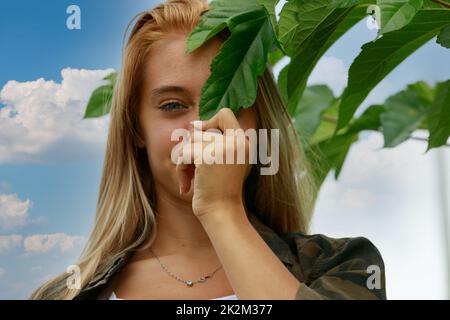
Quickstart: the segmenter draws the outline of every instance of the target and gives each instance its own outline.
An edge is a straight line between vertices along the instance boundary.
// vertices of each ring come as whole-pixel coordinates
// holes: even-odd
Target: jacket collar
[[[291,270],[295,263],[295,258],[287,242],[282,239],[277,233],[267,226],[253,213],[249,212],[248,215],[249,221],[261,237],[282,262]],[[80,294],[94,289],[102,287],[107,284],[111,277],[117,273],[125,264],[131,255],[131,251],[127,251],[118,256],[106,271],[96,276],[90,281],[86,287],[81,290]]]

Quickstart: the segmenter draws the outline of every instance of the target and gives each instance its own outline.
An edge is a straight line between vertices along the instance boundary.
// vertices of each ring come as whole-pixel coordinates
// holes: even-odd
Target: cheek
[[[176,129],[169,126],[155,125],[150,131],[148,135],[148,143],[149,153],[155,158],[162,159],[167,157],[175,144],[178,142],[174,141],[171,141],[171,136],[172,132]]]
[[[178,128],[175,123],[171,123],[166,121],[161,121],[159,124],[155,123],[148,129],[146,137],[147,151],[150,161],[151,165],[154,169],[159,170],[173,166],[173,164],[171,161],[171,153],[173,148],[179,141],[172,141],[171,138],[173,132]]]

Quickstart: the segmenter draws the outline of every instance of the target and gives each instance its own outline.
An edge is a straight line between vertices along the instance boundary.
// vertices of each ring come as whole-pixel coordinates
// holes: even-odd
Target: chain
[[[212,277],[222,266],[218,267],[215,271],[208,275],[202,276],[197,280],[195,281],[189,280],[185,280],[169,271],[167,267],[162,263],[150,247],[150,252],[154,255],[163,269],[172,277],[181,282],[185,283],[188,287],[192,287],[195,283],[199,283],[204,282],[208,279]]]

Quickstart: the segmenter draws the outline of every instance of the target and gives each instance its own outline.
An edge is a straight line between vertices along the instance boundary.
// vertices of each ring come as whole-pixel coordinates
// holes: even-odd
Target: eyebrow
[[[173,85],[163,85],[163,86],[153,89],[151,92],[154,97],[159,96],[165,93],[171,93],[175,92],[184,93],[186,94],[190,92],[184,87]]]

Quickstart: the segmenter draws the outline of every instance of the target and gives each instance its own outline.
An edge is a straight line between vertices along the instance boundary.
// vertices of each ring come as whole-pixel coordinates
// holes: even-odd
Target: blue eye
[[[159,107],[159,109],[163,110],[165,112],[174,112],[179,110],[182,109],[186,108],[186,107],[179,103],[175,102],[169,102]]]

